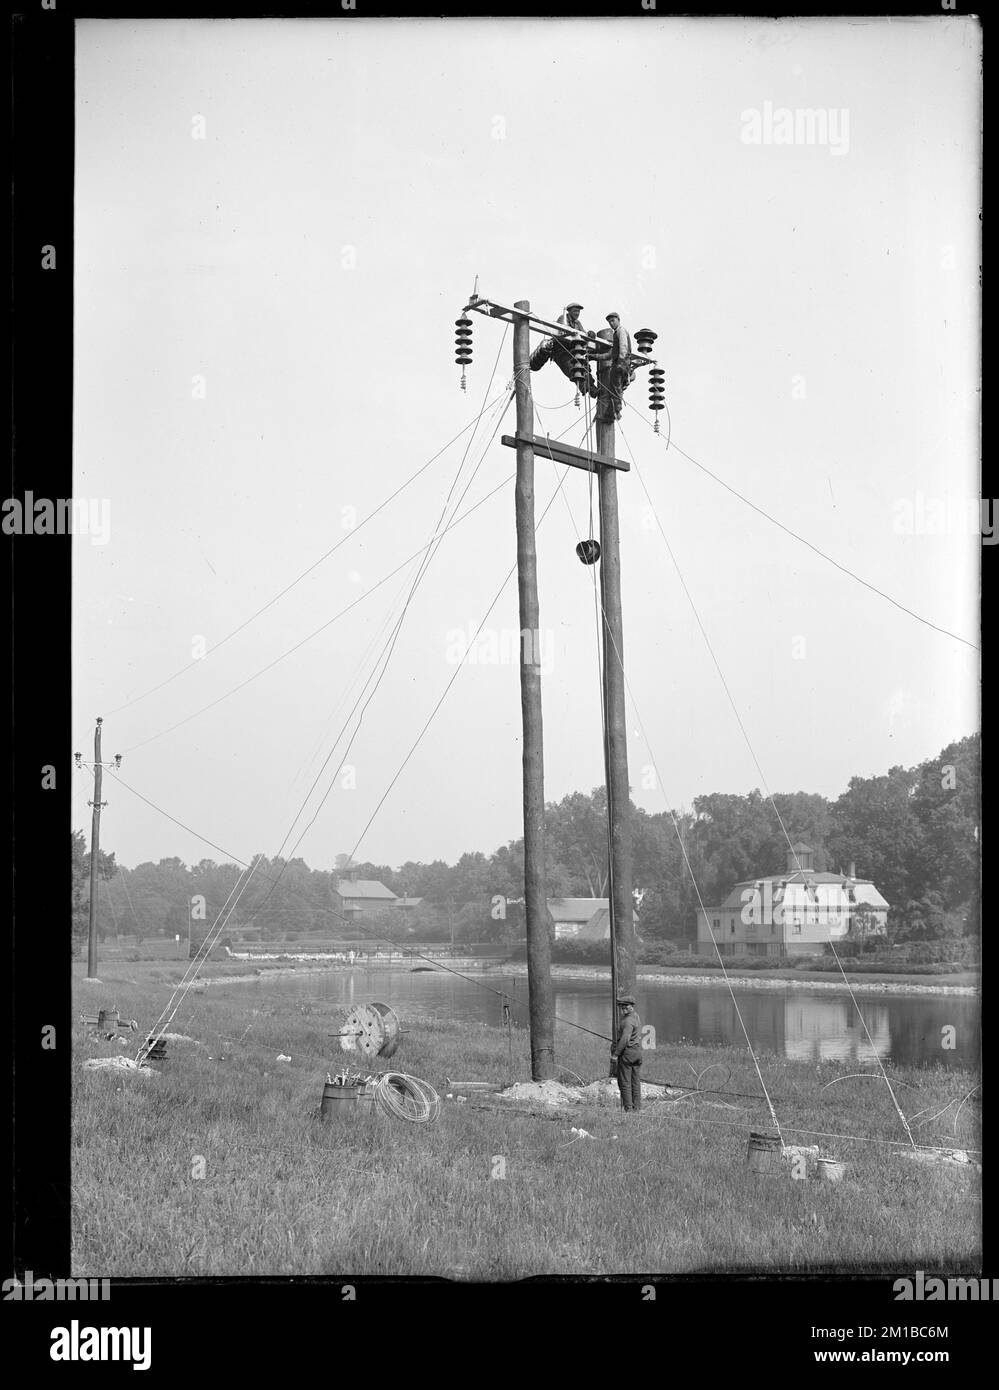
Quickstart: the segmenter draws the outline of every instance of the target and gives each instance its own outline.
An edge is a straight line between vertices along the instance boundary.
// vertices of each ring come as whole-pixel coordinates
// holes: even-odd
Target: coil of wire
[[[427,1083],[419,1079],[402,1073],[386,1072],[381,1074],[374,1086],[374,1099],[379,1108],[390,1117],[418,1124],[432,1123],[440,1117],[441,1103],[438,1093]]]

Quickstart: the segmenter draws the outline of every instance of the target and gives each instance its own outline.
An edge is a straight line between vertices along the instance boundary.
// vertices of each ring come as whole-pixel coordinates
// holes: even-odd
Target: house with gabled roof
[[[848,874],[817,871],[813,867],[814,851],[800,840],[788,850],[785,872],[738,882],[719,906],[699,909],[697,938],[698,952],[714,955],[715,942],[723,955],[787,955],[824,954],[830,944],[886,936],[889,905],[870,879],[858,877],[851,862]]]
[[[555,940],[598,941],[610,939],[610,906],[608,898],[566,898],[551,898],[547,900],[548,911],[554,926]]]
[[[334,891],[334,906],[337,912],[347,920],[375,912],[393,908],[398,902],[398,896],[378,880],[359,879],[349,875],[338,879]]]

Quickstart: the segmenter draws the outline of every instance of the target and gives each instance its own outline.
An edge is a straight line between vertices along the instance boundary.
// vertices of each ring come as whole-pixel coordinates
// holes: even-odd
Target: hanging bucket
[[[829,1182],[838,1182],[842,1180],[846,1170],[846,1163],[827,1157],[821,1157],[816,1161],[818,1179]]]
[[[584,565],[591,565],[597,562],[600,556],[600,547],[598,542],[594,539],[587,539],[579,542],[576,547],[575,551],[578,557]]]
[[[763,1134],[751,1132],[747,1152],[747,1164],[752,1171],[765,1175],[779,1175],[782,1171],[782,1147],[780,1137],[775,1134]]]

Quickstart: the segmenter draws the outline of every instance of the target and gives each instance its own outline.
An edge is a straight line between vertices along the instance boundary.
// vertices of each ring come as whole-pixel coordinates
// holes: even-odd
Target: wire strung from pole
[[[415,741],[404,758],[402,763],[383,794],[365,825],[349,856],[350,860],[356,858],[357,851],[364,837],[402,772],[421,741],[436,714],[439,710],[458,676],[464,663],[459,663],[441,695],[421,729]],[[499,599],[502,593],[516,569],[516,561],[502,582],[496,594],[483,617],[475,634],[476,639]],[[210,941],[213,947],[225,925],[223,921],[221,926],[222,915],[221,913],[216,925],[205,939],[203,946]],[[564,478],[546,505],[535,525],[535,532],[544,519],[565,482]],[[194,832],[190,827],[185,826],[168,813],[162,812],[176,824],[180,825],[198,838],[218,849],[224,854],[229,854],[229,852]],[[116,774],[112,773],[121,784],[155,809],[160,810],[160,808],[118,778]],[[250,878],[254,874],[262,856],[257,856],[250,871]],[[346,921],[343,915],[330,909],[319,909]],[[282,869],[277,878],[272,880],[275,887],[283,873],[285,865]],[[207,955],[211,948],[210,945],[205,952],[203,959],[207,959]],[[237,864],[243,862],[234,856],[231,856]],[[246,884],[240,890],[239,897],[245,890]],[[232,910],[224,918],[227,922]],[[498,995],[501,991],[492,991]],[[197,975],[197,969],[193,974]]]
[[[425,552],[435,541],[466,520],[477,510],[505,487],[516,474],[512,473],[459,516],[451,521],[440,535],[421,547],[346,606],[278,656],[215,699],[180,720],[145,739],[125,749],[126,753],[136,751],[173,732],[213,709],[240,691],[299,650],[340,619]]]
[[[186,664],[171,675],[137,696],[110,710],[109,715],[118,713],[145,699],[171,683],[184,673],[202,665],[205,660],[253,622],[295,587],[343,545],[356,536],[365,526],[414,482],[468,430],[477,426],[483,414],[504,397],[500,395],[482,406],[478,415],[471,420],[435,454],[356,525],[342,538],[263,605],[206,651],[197,661]]]
[[[721,953],[719,949],[704,908],[699,888],[673,811],[667,804],[667,811],[672,821],[689,875],[706,920],[727,987],[766,1100],[772,1122],[783,1147],[785,1147],[775,1109],[769,1093]],[[608,624],[606,612],[601,601],[605,639],[609,637],[614,649],[614,655],[622,672],[622,677],[638,719],[659,783],[665,795],[665,785],[656,766],[654,755],[621,659]],[[608,773],[607,781],[608,799],[610,804],[610,778]],[[609,867],[612,876],[613,867],[613,858],[611,855]],[[613,895],[613,877],[609,886]]]
[[[602,610],[595,564],[590,564],[593,589],[595,632],[595,646],[605,781],[608,908],[613,993],[617,983],[615,922],[616,916],[614,892],[614,862],[612,829],[613,807],[610,774],[610,747],[606,713],[605,660],[601,616]],[[589,400],[587,395],[584,413],[585,430],[584,437],[586,451],[589,455],[588,481],[589,497],[589,541],[591,555],[593,547],[593,477],[595,470],[592,445]],[[577,541],[577,554],[583,546],[567,494],[563,491],[563,497]],[[615,1002],[611,1001],[611,1026],[613,1032],[617,1023]],[[549,447],[549,457],[556,475],[559,471]]]
[[[389,605],[381,625],[374,633],[352,675],[345,686],[337,703],[328,715],[320,736],[312,749],[299,764],[291,783],[292,788],[307,766],[313,763],[326,741],[334,721],[362,672],[367,669],[369,660],[376,648],[380,649],[387,632],[397,619],[399,606],[403,599],[409,579],[405,578]]]
[[[252,878],[261,857],[257,855],[248,871],[241,875],[239,883],[231,890],[212,928],[189,963],[182,979],[174,989],[164,1009],[136,1054],[136,1062],[141,1064],[160,1040],[196,979],[201,967],[218,939],[229,917]]]
[[[622,426],[622,437],[669,555],[727,697],[785,839],[804,883],[804,870],[773,796],[761,764],[695,604],[640,471]],[[852,986],[831,939],[828,944],[842,975],[858,1017],[870,1044],[897,1113],[911,1144],[915,1148],[915,1142],[909,1123],[899,1102],[876,1049],[864,1016]]]
[[[123,889],[133,920],[135,923],[137,930],[142,931],[134,907],[128,887],[126,875],[127,871],[123,866],[119,872]]]
[[[860,576],[820,549],[810,541],[799,535],[736,489],[673,442],[672,447],[698,469],[753,510],[859,584],[884,599],[902,612],[935,631],[950,637],[975,651],[981,650],[977,644],[949,630],[930,621]],[[629,402],[625,402],[647,425],[651,426],[644,416]]]
[[[437,968],[464,980],[501,998],[504,992],[487,985],[483,982],[445,965],[435,957],[429,956],[412,947],[407,947],[347,917],[333,909],[312,902],[294,888],[286,889],[305,906],[324,915],[332,917],[355,930],[365,933],[366,937],[378,943],[387,944],[413,958],[423,960]],[[119,784],[149,807],[198,840],[225,855],[229,861],[245,869],[250,866],[230,851],[220,846],[177,818],[116,775],[111,773]],[[271,875],[257,874],[262,882],[277,882]]]
[[[372,812],[350,854],[351,859],[356,858],[358,849],[383,804],[414,753],[453,685],[464,664],[463,662],[457,665],[455,670],[399,768]],[[517,568],[517,561],[511,567],[482,618],[472,640],[473,645]],[[547,514],[564,483],[564,477],[535,524],[535,533]]]
[[[367,709],[379,688],[389,665],[411,603],[420,584],[439,549],[443,539],[443,533],[435,547],[428,550],[421,562],[398,619],[388,640],[384,658],[371,690],[361,707],[357,722],[341,759],[339,768],[330,780],[311,817],[300,833],[291,851],[291,858],[316,820],[330,794],[360,729]],[[278,850],[280,856],[332,756],[347,726],[345,723],[308,791]],[[513,397],[511,392],[502,411],[497,419],[489,440],[452,512],[452,520],[473,481],[492,443],[500,423]],[[450,501],[464,465],[472,440],[470,439],[434,529],[435,536],[445,519]],[[273,886],[257,911],[261,911],[273,893],[287,866],[287,859],[281,869]],[[500,355],[498,350],[487,390],[491,389],[492,381]]]
[[[124,750],[130,752],[143,747],[163,736],[172,732],[212,709],[257,679],[310,641],[349,612],[356,606],[385,583],[414,559],[427,550],[438,539],[435,527],[435,533],[424,547],[420,548],[409,557],[373,585],[335,615],[271,661],[229,690],[196,711],[155,734]],[[453,513],[448,525],[442,535],[453,525],[459,524],[501,488],[497,487],[475,504],[461,517],[456,520]],[[448,494],[450,496],[458,477],[463,469],[470,448],[475,436],[475,428],[472,435],[467,443],[454,480]],[[505,414],[512,397],[512,392],[503,405],[493,432]],[[493,373],[490,377],[488,390],[492,384],[496,363],[494,363]],[[478,420],[474,423],[477,428]]]
[[[110,890],[110,880],[104,880],[99,875],[98,880],[98,904],[100,900],[100,885],[103,880],[105,888],[105,896],[111,912],[112,920],[114,927],[115,937],[117,940],[118,934],[118,920],[112,897]]]

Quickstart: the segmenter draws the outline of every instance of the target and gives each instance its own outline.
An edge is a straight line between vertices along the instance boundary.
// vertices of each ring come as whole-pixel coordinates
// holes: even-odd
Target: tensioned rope
[[[609,915],[611,934],[611,952],[615,950],[615,915],[613,839],[612,834],[613,805],[610,778],[609,738],[606,715],[604,648],[601,618],[602,606],[598,591],[596,563],[589,566],[592,580],[595,628],[595,651],[597,664],[599,700],[604,767],[604,780],[606,805],[607,881]],[[584,447],[589,456],[588,479],[588,495],[589,543],[594,542],[593,507],[593,487],[596,468],[593,462],[592,423],[590,415],[589,394],[587,390],[584,400]],[[581,542],[567,494],[563,490],[562,494],[579,546]],[[615,1003],[611,1000],[611,1031],[614,1036],[617,1030]],[[553,470],[558,477],[558,469],[549,446],[548,451]]]
[[[770,789],[759,759],[731,692],[667,536],[622,427],[622,435],[632,463],[682,587],[752,758],[762,781],[768,798],[804,883],[805,873]],[[873,1041],[865,1017],[832,940],[828,943],[841,972],[857,1014],[878,1064],[900,1120],[912,1146],[916,1147],[909,1123],[904,1114]],[[704,919],[714,939],[708,915],[705,910]]]
[[[425,552],[448,531],[461,524],[502,489],[514,475],[512,473],[459,516],[451,520],[443,531],[413,553],[334,615],[283,652],[220,696],[168,727],[125,749],[125,753],[133,752],[177,730],[227,700],[299,650],[335,623]]]
[[[367,670],[369,660],[376,649],[380,650],[387,632],[395,624],[410,578],[405,578],[389,605],[381,625],[374,632],[363,654],[344,688],[338,701],[326,718],[318,740],[300,763],[291,781],[292,789],[306,768],[312,765],[326,743],[336,718],[348,698],[362,672]]]
[[[162,1037],[166,1027],[172,1019],[195,979],[211,948],[204,950],[205,944],[215,931],[215,926],[228,920],[226,909],[231,901],[234,908],[253,875],[253,866],[243,872],[226,899],[213,927],[202,943],[195,957],[190,961],[181,979],[171,993],[166,1005],[150,1031],[144,1043],[140,1045],[135,1060],[140,1063]],[[259,857],[255,857],[252,865],[255,866]]]
[[[470,427],[474,431],[485,412],[502,399],[501,395],[481,407],[478,415],[471,420],[435,454],[336,543],[261,607],[209,648],[196,662],[188,663],[160,682],[139,695],[110,710],[108,715],[117,713],[137,703],[171,683],[185,672],[203,664],[204,660],[252,623],[347,542],[355,537],[360,530],[394,500],[454,444]]]
[[[169,1012],[168,1022],[172,1019],[199,972],[202,965],[219,938],[232,913],[256,872],[260,859],[257,855],[233,901],[232,892],[213,926],[206,935],[182,981],[172,995],[166,1010],[155,1026],[154,1033],[158,1030],[162,1037],[163,1019]],[[350,856],[353,860],[362,839],[443,702],[461,669],[459,665],[420,732],[416,741],[369,818]],[[476,633],[476,638],[516,568],[516,562],[505,578],[482,620]],[[151,1033],[144,1047],[139,1050],[138,1059],[151,1047],[155,1039]],[[543,519],[554,500],[554,493],[537,524]],[[283,864],[278,879],[287,865]]]
[[[205,937],[198,949],[193,961],[186,972],[181,984],[171,997],[171,1000],[167,1008],[172,1010],[166,1018],[167,1024],[171,1021],[184,998],[194,982],[200,970],[201,966],[208,957],[211,950],[219,939],[224,928],[240,899],[252,880],[260,863],[260,856],[257,856],[254,860],[243,881],[236,896],[232,898],[232,905],[228,907],[228,911],[223,910],[219,915],[213,927],[207,932]],[[363,716],[368,704],[379,686],[387,668],[402,623],[408,610],[409,603],[413,596],[422,576],[425,574],[428,562],[429,561],[425,560],[421,563],[420,570],[408,596],[398,623],[393,632],[389,649],[382,669],[377,678],[373,689],[361,711],[360,718],[348,745],[347,753],[360,727]],[[154,1033],[149,1035],[144,1045],[140,1049],[137,1055],[137,1060],[141,1060],[144,1054],[148,1054],[155,1041],[158,1041],[162,1034],[165,1025],[163,1015],[157,1022],[154,1029]],[[471,443],[474,438],[475,431],[473,429],[473,433],[465,450],[445,502],[444,508],[442,510],[441,517],[437,524],[439,528],[440,522],[446,513],[449,500],[453,492],[465,463]],[[294,825],[297,821],[312,792],[312,788],[310,788],[286,835],[279,850],[283,849],[292,832]],[[283,875],[287,866],[287,861],[283,861],[275,882],[264,901],[267,901]],[[486,390],[487,395],[491,386],[495,371],[499,361],[499,350],[494,363],[492,374]],[[333,750],[332,747],[330,753],[327,758],[327,763],[332,755]],[[339,741],[340,734],[334,743],[333,749]],[[322,775],[323,768],[321,768],[316,780]],[[325,795],[320,803],[320,809],[325,799]],[[296,848],[302,837],[303,836],[299,836],[299,841],[296,842]],[[318,815],[319,808],[317,808],[316,815]],[[173,1001],[176,995],[176,1002]],[[316,819],[314,814],[313,821]],[[332,779],[330,785],[332,788]],[[328,796],[329,788],[326,794]],[[317,784],[314,782],[313,787]],[[306,830],[310,827],[306,826]]]
[[[616,661],[621,669],[624,682],[633,706],[655,770],[659,784],[667,802],[667,810],[674,827],[688,873],[706,920],[731,1000],[756,1071],[771,1118],[783,1149],[785,1145],[776,1112],[768,1090],[726,967],[708,918],[697,882],[675,816],[666,796],[666,788],[658,768],[649,738],[645,730],[638,706],[626,675],[620,653],[607,622],[606,612],[601,601],[601,609],[603,613],[605,638],[610,637]]]
[[[168,1022],[172,1019],[184,997],[221,934],[249,881],[248,877],[231,908],[226,911],[236,889],[235,884],[213,926],[204,939],[189,969],[173,994],[156,1027],[160,1029],[164,1015],[169,1014]],[[355,845],[350,857],[354,859],[358,848],[379,810],[415,751],[461,670],[459,664],[402,763],[371,815]],[[262,856],[257,856],[251,866],[175,817],[123,780],[116,773],[110,772],[117,782],[152,808],[195,837],[244,867],[252,876]],[[445,970],[500,997],[507,998],[509,992],[498,990],[447,966],[441,962],[412,948],[399,947],[414,957],[426,960],[437,968]],[[516,569],[516,562],[506,576],[480,623],[475,635],[477,637]],[[350,921],[335,910],[310,903],[309,906],[361,930],[367,932],[359,923]],[[605,1036],[567,1019],[557,1018],[561,1023],[606,1040]],[[564,477],[536,523],[536,530],[544,519],[565,481]],[[276,883],[277,879],[267,875],[259,875],[263,881]],[[374,932],[368,933],[372,938],[381,941],[388,940]],[[186,986],[177,1000],[174,1007],[174,998],[182,986]],[[298,893],[291,889],[293,896],[300,897]]]
[[[839,562],[808,540],[798,534],[751,500],[686,452],[674,441],[668,441],[668,445],[714,481],[768,521],[811,550],[834,567],[853,579],[859,584],[881,597],[901,611],[928,627],[961,643],[978,652],[981,648],[973,642],[923,617]],[[641,412],[629,402],[624,402],[652,429],[652,425]]]
[[[376,675],[378,660],[367,684],[374,678],[374,683],[363,704],[338,768],[331,778],[309,821],[303,828],[290,852],[292,857],[318,816],[330,794],[363,723],[365,713],[378,690],[389,666],[412,601],[443,541],[443,535],[433,547],[433,540],[445,519],[451,499],[464,467],[474,435],[474,430],[453,479],[434,529],[430,548],[421,560],[398,619],[387,642],[380,671]],[[334,753],[353,715],[353,709],[336,738],[293,819],[277,853],[280,857]],[[512,389],[502,410],[498,415],[488,442],[452,511],[452,520],[478,472],[491,446],[500,422],[513,397]],[[490,391],[506,335],[505,329],[493,366],[485,394]],[[263,908],[271,897],[287,866],[286,859],[275,882],[257,912]],[[364,694],[363,687],[358,703]]]

